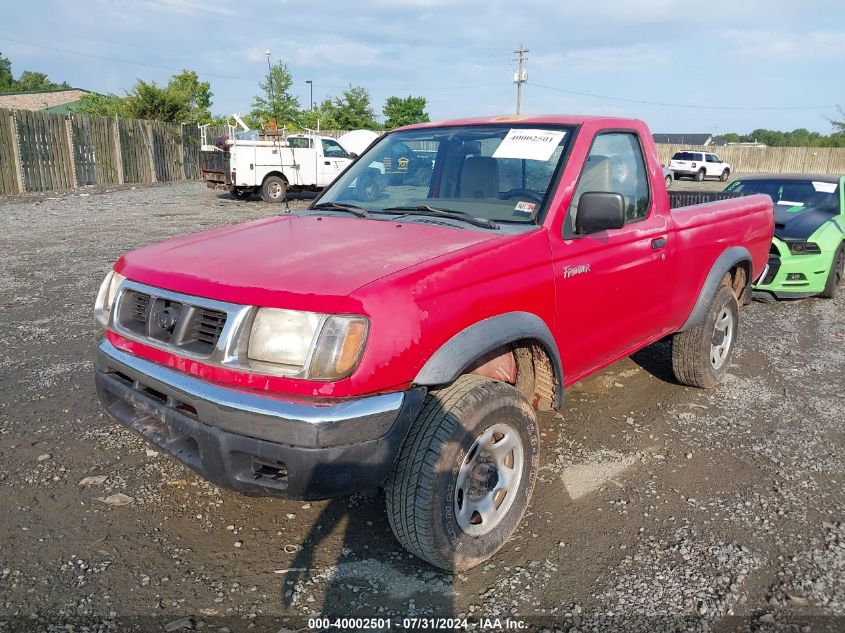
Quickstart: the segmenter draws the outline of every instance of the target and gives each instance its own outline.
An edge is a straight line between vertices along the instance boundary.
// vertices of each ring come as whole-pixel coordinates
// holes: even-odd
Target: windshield
[[[811,208],[825,212],[838,213],[839,209],[839,188],[836,182],[788,179],[755,179],[751,180],[738,180],[727,187],[725,191],[739,192],[749,194],[757,193],[769,195],[772,199],[773,203],[801,208]]]
[[[437,209],[498,222],[534,224],[550,192],[554,176],[572,136],[572,127],[485,125],[444,127],[402,131],[386,135],[328,188],[318,202],[324,206],[330,203],[353,205],[373,215],[407,209],[410,215],[417,208]]]

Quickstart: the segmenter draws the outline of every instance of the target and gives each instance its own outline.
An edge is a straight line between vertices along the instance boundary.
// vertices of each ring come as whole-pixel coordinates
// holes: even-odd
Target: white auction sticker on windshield
[[[555,149],[566,135],[565,131],[534,129],[511,129],[493,154],[493,158],[506,158],[548,161]]]
[[[837,183],[815,181],[811,181],[816,192],[830,193],[834,193],[837,187]]]

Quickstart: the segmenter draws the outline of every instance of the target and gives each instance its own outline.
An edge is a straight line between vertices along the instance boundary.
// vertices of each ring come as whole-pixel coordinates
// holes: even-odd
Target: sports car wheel
[[[837,250],[834,256],[831,268],[827,278],[825,288],[821,296],[825,298],[834,298],[837,294],[845,277],[845,244],[841,244]]]

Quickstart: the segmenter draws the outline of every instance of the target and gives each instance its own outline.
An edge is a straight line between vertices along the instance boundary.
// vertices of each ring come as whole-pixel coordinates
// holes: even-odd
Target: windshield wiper
[[[322,202],[324,203],[319,203],[313,206],[310,210],[327,210],[347,212],[359,217],[365,218],[370,217],[366,210],[360,207],[354,205],[335,203],[337,202]]]
[[[434,217],[441,217],[453,219],[465,222],[482,228],[499,229],[499,225],[488,219],[472,217],[465,212],[449,209],[432,207],[428,205],[421,204],[414,206],[402,206],[390,207],[382,209],[383,212],[393,214],[420,215]]]

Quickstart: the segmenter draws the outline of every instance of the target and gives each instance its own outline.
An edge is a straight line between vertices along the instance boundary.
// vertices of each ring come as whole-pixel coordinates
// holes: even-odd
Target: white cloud
[[[667,58],[663,51],[654,46],[647,44],[637,44],[629,46],[617,47],[585,48],[559,53],[535,55],[529,58],[529,65],[544,70],[616,71],[621,70],[629,73],[632,68],[640,68],[648,66],[661,66],[667,64]]]
[[[291,46],[290,49],[295,51],[293,59],[296,64],[305,67],[346,67],[357,68],[384,65],[386,60],[381,49],[376,47],[351,41],[337,41],[321,42]]]
[[[236,15],[235,11],[214,3],[200,0],[141,0],[145,3],[167,10],[174,12],[193,15],[207,15],[230,16]]]
[[[774,57],[783,58],[802,58],[824,56],[829,59],[836,56],[845,55],[845,31],[812,31],[803,35],[799,33],[769,30],[746,30],[732,29],[724,32],[723,37],[733,48],[733,52],[750,57],[765,59]]]

